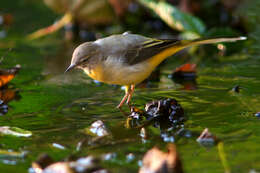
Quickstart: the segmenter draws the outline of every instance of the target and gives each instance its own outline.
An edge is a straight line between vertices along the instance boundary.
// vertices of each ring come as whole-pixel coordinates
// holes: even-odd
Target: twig
[[[27,39],[31,40],[36,39],[38,38],[54,32],[58,30],[64,26],[69,23],[73,20],[73,16],[72,13],[69,12],[65,14],[60,20],[56,22],[52,25],[41,29],[36,31],[31,34],[27,36]]]

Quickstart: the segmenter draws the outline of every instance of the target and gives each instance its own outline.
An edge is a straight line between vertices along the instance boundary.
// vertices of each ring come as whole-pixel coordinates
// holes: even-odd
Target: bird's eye
[[[84,59],[80,62],[84,63],[88,61],[89,59],[90,58],[86,58]]]

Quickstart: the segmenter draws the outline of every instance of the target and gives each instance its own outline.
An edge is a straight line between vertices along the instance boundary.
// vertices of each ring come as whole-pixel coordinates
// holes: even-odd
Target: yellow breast
[[[122,63],[118,61],[114,61],[112,62],[108,60],[109,61],[106,61],[101,64],[97,65],[93,68],[89,69],[84,67],[84,71],[92,78],[101,82],[108,83],[108,84],[127,85],[136,84],[141,82],[149,76],[153,69],[153,68],[150,67],[148,63],[144,62],[139,64],[134,65],[130,65]]]
[[[85,68],[83,69],[85,73],[87,73],[92,79],[97,80],[101,82],[105,82],[104,79],[104,74],[102,66],[98,65],[97,64],[94,68],[88,69],[90,68]]]

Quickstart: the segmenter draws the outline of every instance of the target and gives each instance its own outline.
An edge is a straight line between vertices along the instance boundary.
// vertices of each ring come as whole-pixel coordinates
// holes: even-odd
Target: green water
[[[62,41],[62,34],[56,34],[34,41],[25,41],[23,35],[51,23],[57,17],[42,5],[33,1],[24,1],[20,1],[12,5],[7,1],[1,3],[4,12],[12,13],[15,17],[15,22],[8,30],[7,37],[1,40],[0,56],[4,54],[10,45],[14,48],[5,55],[1,68],[7,68],[21,63],[21,70],[11,82],[8,87],[18,91],[19,98],[8,103],[9,108],[8,113],[0,117],[0,125],[19,127],[30,131],[34,134],[28,138],[8,136],[1,136],[0,149],[29,152],[26,156],[21,158],[12,158],[0,155],[0,172],[27,172],[33,161],[42,153],[47,153],[53,158],[58,161],[71,156],[76,158],[90,154],[100,156],[107,153],[115,153],[116,157],[103,163],[104,167],[115,172],[136,172],[139,168],[138,164],[146,151],[156,145],[164,149],[167,144],[160,136],[160,130],[152,126],[147,127],[149,138],[143,141],[138,130],[125,128],[126,118],[116,107],[123,95],[123,91],[118,87],[95,83],[80,71],[74,71],[67,74],[63,73],[69,63],[73,49],[75,45]],[[225,172],[220,160],[218,150],[216,146],[208,148],[203,147],[197,143],[196,139],[202,130],[206,127],[224,143],[224,149],[231,172],[248,172],[252,170],[260,171],[260,131],[259,127],[260,119],[253,115],[260,110],[260,75],[259,71],[260,65],[260,57],[255,53],[250,53],[249,44],[244,44],[249,48],[243,48],[231,56],[226,56],[215,59],[216,55],[210,55],[202,58],[197,55],[192,55],[192,61],[197,62],[198,66],[197,90],[182,90],[183,86],[172,81],[168,76],[174,68],[186,61],[175,56],[169,59],[160,68],[160,82],[152,82],[150,88],[137,88],[132,101],[141,109],[148,102],[165,97],[177,99],[184,109],[187,120],[184,124],[184,129],[192,135],[188,137],[177,134],[177,130],[173,132],[172,138],[177,146],[184,168],[184,172]],[[96,120],[102,120],[107,125],[112,137],[90,145],[83,145],[80,151],[76,150],[78,143],[89,137],[81,131]],[[242,88],[240,93],[234,93],[230,90],[238,84]],[[53,147],[52,143],[58,143],[67,148],[63,150]],[[127,159],[128,153],[133,153],[134,159]]]

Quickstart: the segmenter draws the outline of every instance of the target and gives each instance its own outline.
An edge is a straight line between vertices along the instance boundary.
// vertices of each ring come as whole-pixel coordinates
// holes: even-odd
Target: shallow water
[[[182,85],[173,82],[168,76],[174,68],[183,63],[183,59],[179,59],[175,56],[167,60],[160,68],[160,82],[150,82],[150,88],[137,88],[133,100],[135,105],[141,108],[148,102],[164,97],[176,98],[184,109],[187,120],[184,125],[170,132],[168,138],[163,138],[160,129],[150,126],[147,129],[150,138],[142,140],[139,130],[125,128],[126,118],[116,107],[123,95],[123,90],[119,87],[95,83],[80,71],[74,71],[67,74],[63,73],[69,63],[74,45],[61,41],[58,34],[34,41],[25,41],[22,36],[24,31],[18,32],[12,28],[20,26],[28,31],[34,31],[35,26],[30,27],[20,21],[26,17],[20,16],[16,18],[17,22],[10,30],[4,43],[14,45],[12,50],[6,54],[1,68],[11,67],[20,63],[22,67],[19,74],[9,83],[9,88],[18,91],[19,98],[8,103],[9,108],[8,113],[0,117],[0,126],[13,126],[22,128],[33,132],[32,137],[27,138],[7,136],[1,136],[0,149],[29,152],[25,157],[0,156],[0,172],[27,172],[32,162],[42,153],[47,153],[57,161],[73,155],[74,157],[85,156],[89,154],[100,156],[109,153],[114,153],[114,157],[104,163],[104,167],[115,172],[132,172],[137,171],[144,153],[155,145],[164,148],[169,140],[176,144],[183,163],[185,172],[225,172],[216,146],[205,148],[198,144],[196,140],[202,130],[206,127],[224,143],[224,149],[231,172],[249,172],[249,170],[260,170],[260,157],[259,153],[260,131],[259,127],[260,119],[253,115],[260,110],[260,91],[259,56],[248,53],[247,49],[227,57],[221,57],[217,60],[210,57],[202,58],[193,54],[192,59],[198,62],[197,90],[184,90]],[[102,120],[107,125],[112,137],[91,145],[83,145],[80,151],[76,150],[78,143],[88,137],[81,131],[96,120]],[[4,2],[5,6],[15,13],[24,12],[26,16],[30,16],[29,12],[25,12],[26,7],[21,2],[19,11]],[[240,93],[235,93],[230,90],[238,84],[242,88]],[[33,3],[32,6],[49,15],[47,10]],[[61,144],[65,150],[53,147],[53,143]],[[50,21],[43,21],[40,26],[46,26]],[[37,21],[36,17],[31,16],[32,23]],[[1,47],[1,55],[8,49]],[[50,20],[56,17],[51,15]],[[127,107],[123,108],[128,111]]]

